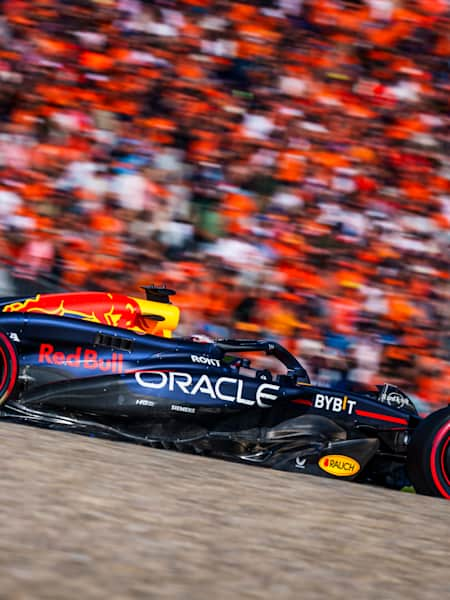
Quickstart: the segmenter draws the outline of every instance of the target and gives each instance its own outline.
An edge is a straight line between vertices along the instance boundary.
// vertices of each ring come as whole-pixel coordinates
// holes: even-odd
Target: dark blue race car
[[[281,470],[378,484],[398,489],[412,484],[417,492],[450,499],[450,406],[422,418],[411,401],[397,386],[386,384],[371,392],[347,393],[311,384],[307,372],[294,356],[276,342],[247,340],[221,340],[202,342],[189,338],[171,337],[179,318],[178,308],[169,300],[173,291],[148,286],[145,299],[100,292],[37,295],[29,298],[9,298],[0,300],[0,418],[103,437],[204,454]],[[257,366],[262,355],[272,356],[282,367],[282,374]]]

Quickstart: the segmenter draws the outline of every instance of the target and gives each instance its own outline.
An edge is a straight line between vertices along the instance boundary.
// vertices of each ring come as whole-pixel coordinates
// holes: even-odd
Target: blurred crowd
[[[386,379],[433,406],[447,403],[450,381],[448,324],[450,212],[448,143],[449,119],[449,21],[447,0],[151,0],[3,0],[0,12],[0,250],[5,264],[0,287],[25,295],[45,281],[65,289],[106,289],[136,294],[144,283],[164,284],[177,290],[177,303],[182,309],[181,334],[204,333],[214,337],[270,337],[285,344],[308,365],[314,381],[329,385],[369,387]]]

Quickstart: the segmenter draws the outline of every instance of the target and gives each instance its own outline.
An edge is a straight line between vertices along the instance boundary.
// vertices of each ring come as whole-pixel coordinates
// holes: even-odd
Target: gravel
[[[363,600],[401,598],[424,600],[450,597],[450,502],[344,482],[265,470],[216,460],[5,423],[0,425],[2,445],[0,500],[0,600],[94,598],[169,598],[174,600],[288,598],[307,600],[355,598]]]

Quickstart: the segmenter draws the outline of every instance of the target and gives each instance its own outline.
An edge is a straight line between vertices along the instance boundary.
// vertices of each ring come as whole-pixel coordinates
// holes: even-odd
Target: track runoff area
[[[195,456],[1,422],[2,456],[0,571],[3,598],[140,598],[203,598],[214,594],[214,598],[345,598],[444,598],[448,592],[448,573],[450,505],[444,500],[333,480],[279,472]]]

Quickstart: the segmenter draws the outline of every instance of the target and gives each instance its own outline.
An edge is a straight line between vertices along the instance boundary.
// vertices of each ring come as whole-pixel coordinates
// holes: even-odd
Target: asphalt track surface
[[[450,590],[450,502],[343,482],[266,470],[216,460],[5,423],[0,427],[1,446],[0,471],[0,600],[108,598],[168,598],[177,600],[287,598],[308,599],[448,599]]]

